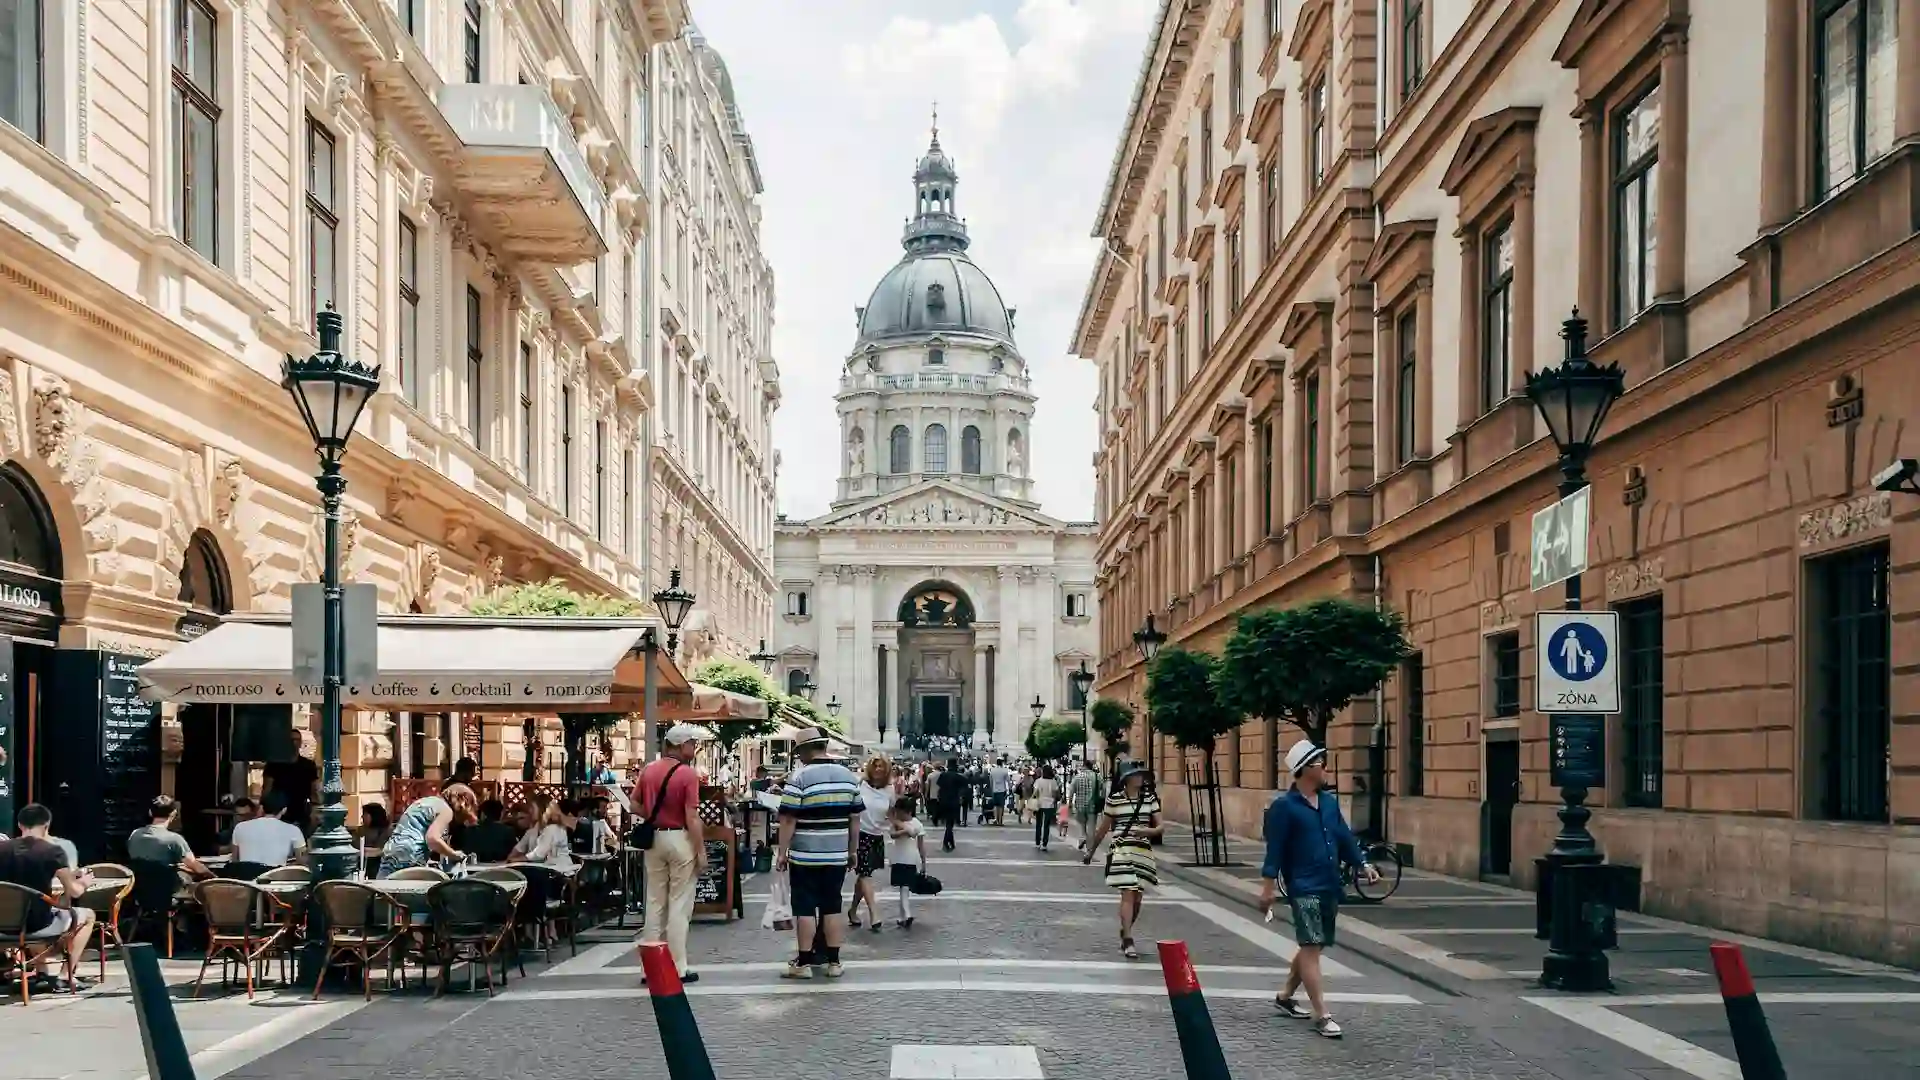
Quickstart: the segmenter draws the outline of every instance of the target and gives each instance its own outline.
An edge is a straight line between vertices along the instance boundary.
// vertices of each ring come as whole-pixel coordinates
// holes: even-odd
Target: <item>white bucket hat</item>
[[[1294,744],[1287,753],[1286,762],[1290,776],[1297,777],[1308,767],[1325,759],[1327,752],[1325,748],[1317,746],[1311,740],[1303,739]]]
[[[692,741],[711,741],[714,737],[713,733],[707,729],[698,725],[683,723],[672,726],[664,735],[664,744],[671,746],[677,746]]]

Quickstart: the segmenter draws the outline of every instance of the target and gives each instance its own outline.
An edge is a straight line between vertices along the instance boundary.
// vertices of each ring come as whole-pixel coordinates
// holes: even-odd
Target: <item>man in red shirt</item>
[[[643,819],[653,823],[653,842],[645,853],[645,927],[641,940],[667,943],[683,982],[697,981],[698,975],[688,969],[687,938],[694,907],[695,881],[707,868],[706,848],[699,808],[699,776],[694,763],[700,743],[713,737],[706,729],[690,724],[673,726],[665,735],[663,757],[646,764],[632,793],[633,810]]]

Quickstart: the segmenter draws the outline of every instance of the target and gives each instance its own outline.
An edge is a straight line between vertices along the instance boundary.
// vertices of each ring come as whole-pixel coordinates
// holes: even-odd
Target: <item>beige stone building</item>
[[[678,658],[688,670],[717,653],[743,659],[771,634],[775,585],[772,572],[775,454],[770,426],[781,395],[770,343],[775,297],[772,270],[760,246],[762,176],[723,57],[694,29],[655,50],[654,76],[659,123],[651,148],[658,227],[652,230],[659,324],[657,438],[651,473],[652,588],[663,587],[672,568],[682,568],[685,586],[698,596]]]
[[[346,577],[377,585],[383,610],[451,612],[496,583],[561,578],[585,590],[648,593],[647,474],[656,393],[646,254],[657,215],[646,169],[654,47],[681,34],[688,14],[680,0],[149,0],[22,0],[0,42],[0,450],[0,512],[10,527],[0,559],[0,613],[13,642],[12,798],[57,798],[56,746],[75,706],[61,655],[79,649],[152,657],[230,611],[286,609],[291,583],[316,579],[320,547],[313,448],[278,380],[283,355],[312,351],[315,312],[331,303],[345,316],[349,351],[382,364],[384,384],[347,459]],[[525,754],[519,720],[350,713],[345,752],[350,807],[385,790],[389,777],[436,769],[461,748],[516,777]],[[197,810],[231,786],[250,728],[204,705],[170,713],[164,783]]]
[[[1892,961],[1920,959],[1920,576],[1920,499],[1876,491],[1871,477],[1897,456],[1920,456],[1909,422],[1920,409],[1920,3],[1874,0],[1685,3],[1680,0],[1196,0],[1163,5],[1095,228],[1108,245],[1088,289],[1076,350],[1100,366],[1101,693],[1139,699],[1144,679],[1129,634],[1152,612],[1177,643],[1217,651],[1239,611],[1340,592],[1401,611],[1419,653],[1330,737],[1354,816],[1413,848],[1418,865],[1529,884],[1556,828],[1543,716],[1533,710],[1533,613],[1560,606],[1559,590],[1530,592],[1529,515],[1554,499],[1555,452],[1522,392],[1526,373],[1559,362],[1561,325],[1575,305],[1589,321],[1593,358],[1625,367],[1628,387],[1595,449],[1588,595],[1621,613],[1624,710],[1609,720],[1609,776],[1592,827],[1611,860],[1638,868],[1643,909]],[[1255,835],[1290,733],[1247,726],[1226,750],[1231,824]],[[1163,745],[1154,751],[1166,783],[1181,774]]]

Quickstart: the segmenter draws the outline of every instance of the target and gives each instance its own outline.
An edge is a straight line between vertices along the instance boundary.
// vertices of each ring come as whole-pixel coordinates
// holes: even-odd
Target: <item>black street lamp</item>
[[[1090,728],[1089,724],[1090,692],[1096,675],[1087,668],[1086,660],[1082,659],[1076,670],[1069,673],[1069,680],[1078,698],[1082,715],[1083,737],[1083,764],[1090,764]]]
[[[1581,785],[1561,788],[1560,830],[1546,859],[1551,910],[1548,951],[1543,959],[1541,982],[1547,987],[1571,991],[1597,991],[1611,988],[1608,962],[1598,933],[1585,917],[1588,897],[1604,895],[1603,871],[1593,873],[1605,860],[1587,826],[1591,813],[1584,804],[1589,790]],[[1595,365],[1586,352],[1587,321],[1576,310],[1563,323],[1561,334],[1567,345],[1562,365],[1528,374],[1525,392],[1542,416],[1558,450],[1562,475],[1559,492],[1563,499],[1587,486],[1586,463],[1609,410],[1624,391],[1624,373],[1617,364]],[[1565,583],[1565,609],[1581,609],[1581,575],[1573,574]]]
[[[770,674],[779,657],[769,651],[764,637],[760,642],[758,651],[749,655],[748,660],[758,665],[764,674]]]
[[[1034,700],[1029,707],[1036,723],[1041,719],[1045,711],[1046,706],[1037,693]]]
[[[1135,631],[1132,637],[1143,663],[1150,666],[1167,639],[1166,633],[1157,629],[1153,613],[1149,612],[1141,629]],[[1157,776],[1157,741],[1154,735],[1150,706],[1142,712],[1149,769]]]
[[[806,682],[802,684],[801,689],[803,695],[807,701],[812,702],[819,685],[812,678],[811,674],[808,673]]]
[[[678,641],[678,633],[685,623],[696,601],[696,595],[681,586],[681,569],[671,569],[668,587],[653,593],[651,599],[659,611],[668,631],[666,647],[670,657],[676,652]]]
[[[319,350],[304,360],[288,355],[283,364],[283,385],[292,396],[314,444],[321,469],[316,481],[323,507],[324,545],[321,573],[324,598],[323,677],[320,742],[322,780],[319,825],[310,842],[315,883],[349,878],[361,855],[347,828],[340,751],[342,723],[342,690],[345,678],[343,596],[339,578],[341,502],[347,484],[341,466],[358,417],[380,385],[380,367],[352,360],[341,353],[342,318],[330,303],[316,318]],[[315,935],[302,957],[302,979],[318,979],[323,962],[324,931]]]
[[[842,707],[841,703],[837,701],[837,694],[831,696],[825,707],[830,716],[837,718],[840,712]]]

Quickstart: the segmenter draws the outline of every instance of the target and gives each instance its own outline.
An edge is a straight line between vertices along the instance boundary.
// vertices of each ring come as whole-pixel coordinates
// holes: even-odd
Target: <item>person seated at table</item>
[[[0,880],[30,888],[38,895],[27,906],[24,936],[31,941],[62,940],[67,977],[58,980],[48,970],[53,950],[39,959],[39,974],[30,989],[35,992],[74,993],[92,984],[77,976],[77,964],[93,928],[94,914],[90,909],[71,907],[71,901],[84,895],[92,882],[91,872],[70,867],[66,853],[48,837],[52,816],[46,807],[36,803],[23,806],[15,816],[20,837],[0,844]],[[56,908],[44,897],[51,883],[65,904]]]
[[[621,840],[617,829],[611,800],[604,797],[596,797],[592,802],[591,823],[593,831],[593,840],[590,850],[591,854],[613,854],[620,850]]]
[[[179,812],[178,800],[166,795],[158,795],[149,802],[149,824],[133,830],[127,841],[127,853],[131,860],[156,862],[184,870],[196,878],[212,878],[214,872],[194,855],[187,840],[171,827]]]
[[[282,791],[271,791],[263,798],[261,814],[234,825],[232,836],[235,862],[277,867],[293,862],[306,851],[306,837],[297,826],[284,819],[290,805],[289,797]]]
[[[482,863],[497,863],[507,861],[516,844],[517,831],[503,821],[504,805],[498,798],[489,798],[479,805],[479,821],[463,831],[462,844]]]
[[[562,804],[549,802],[534,828],[529,829],[509,854],[507,861],[511,863],[533,863],[546,865],[563,871],[573,869],[574,862]]]
[[[370,802],[362,806],[359,840],[363,849],[382,849],[391,835],[391,821],[385,806],[379,803]]]
[[[435,854],[450,860],[461,860],[466,856],[449,842],[449,831],[456,821],[471,823],[476,817],[477,799],[473,790],[459,783],[447,787],[438,795],[425,797],[409,804],[394,824],[390,837],[382,852],[377,878],[385,879],[402,869],[428,865]]]

